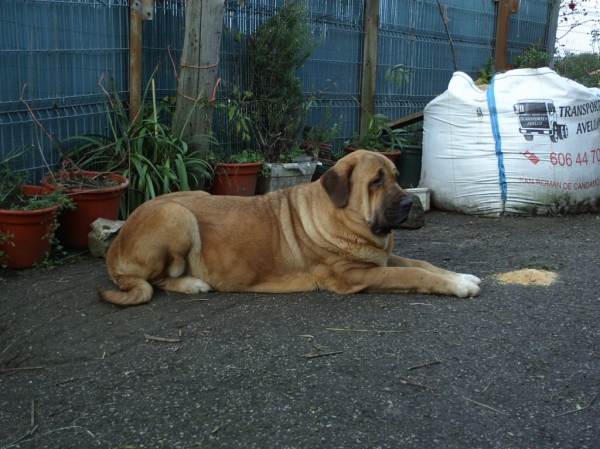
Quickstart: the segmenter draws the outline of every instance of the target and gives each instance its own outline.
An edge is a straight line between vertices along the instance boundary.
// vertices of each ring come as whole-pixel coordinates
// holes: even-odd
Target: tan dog
[[[102,291],[99,295],[106,301],[124,306],[146,303],[152,298],[153,287],[190,294],[215,290],[221,292],[263,292],[276,293],[327,290],[342,294],[367,291],[400,293],[412,291],[469,297],[479,294],[479,277],[449,272],[424,262],[402,258],[391,254],[393,243],[392,230],[409,217],[412,201],[397,184],[395,167],[387,158],[374,152],[358,151],[343,158],[318,181],[255,197],[212,196],[203,192],[183,192],[164,195],[143,204],[131,215],[110,247],[107,256],[108,274],[122,292]]]

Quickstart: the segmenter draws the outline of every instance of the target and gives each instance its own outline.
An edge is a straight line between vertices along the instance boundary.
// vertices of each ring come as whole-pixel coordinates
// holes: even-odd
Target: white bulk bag
[[[588,88],[560,76],[548,68],[513,70],[495,75],[490,86],[478,87],[466,73],[455,72],[446,92],[431,101],[424,110],[423,156],[420,186],[431,189],[431,203],[440,209],[480,215],[574,213],[600,210],[600,89]]]

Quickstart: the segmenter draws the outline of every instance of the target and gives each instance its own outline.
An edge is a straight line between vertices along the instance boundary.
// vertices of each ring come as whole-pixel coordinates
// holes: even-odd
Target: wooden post
[[[550,26],[550,24],[557,24],[559,15],[560,7],[560,0],[553,0],[551,14],[548,23],[546,24],[548,32],[547,37],[547,54],[553,56],[553,57],[549,65],[550,69],[554,69],[554,64],[555,50],[556,40],[557,26]]]
[[[519,0],[499,0],[498,5],[495,50],[495,72],[507,70],[506,60],[508,41],[509,15],[514,14],[518,11]]]
[[[141,91],[142,51],[142,23],[141,14],[133,6],[136,0],[132,0],[132,4],[130,8],[130,40],[129,45],[130,49],[129,62],[129,89],[130,93],[129,100],[129,117],[130,123],[134,123],[137,119],[141,108]]]
[[[379,17],[379,0],[365,0],[365,13],[363,51],[362,84],[361,95],[360,126],[360,133],[363,134],[367,131],[371,117],[375,114],[375,109],[376,76],[377,62],[377,48]]]
[[[131,0],[130,7],[130,53],[129,62],[130,66],[129,77],[130,104],[129,113],[130,124],[139,119],[139,113],[141,108],[142,60],[142,20],[153,20],[154,14],[154,0]]]
[[[185,17],[184,42],[180,66],[176,109],[173,118],[173,134],[187,142],[191,151],[199,151],[199,157],[205,157],[209,150],[209,143],[207,138],[211,133],[214,102],[213,96],[216,90],[224,6],[224,0],[187,0],[185,8]],[[203,185],[195,186],[201,189]]]

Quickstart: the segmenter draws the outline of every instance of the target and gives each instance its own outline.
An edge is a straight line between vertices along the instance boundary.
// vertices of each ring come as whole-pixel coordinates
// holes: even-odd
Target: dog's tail
[[[146,303],[150,301],[153,293],[153,287],[145,280],[141,278],[129,276],[119,276],[115,281],[115,282],[121,291],[113,291],[107,290],[103,291],[99,291],[99,297],[105,301],[125,307]]]

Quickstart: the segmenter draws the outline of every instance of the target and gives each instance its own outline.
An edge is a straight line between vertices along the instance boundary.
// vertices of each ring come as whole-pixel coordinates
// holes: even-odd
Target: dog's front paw
[[[476,276],[469,274],[459,273],[459,275],[460,277],[469,281],[477,285],[478,285],[481,283],[481,279]]]
[[[480,279],[474,276],[470,275],[463,275],[462,273],[459,277],[455,278],[455,282],[453,294],[458,297],[461,298],[473,297],[479,295],[480,289],[478,285],[481,281]]]

